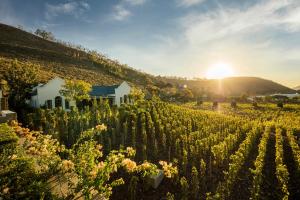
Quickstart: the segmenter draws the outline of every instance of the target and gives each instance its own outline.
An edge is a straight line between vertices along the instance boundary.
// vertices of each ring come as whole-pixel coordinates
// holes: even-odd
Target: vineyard
[[[300,120],[300,109],[296,106],[282,110],[272,107],[256,110],[246,105],[239,108],[232,109],[228,106],[223,106],[222,110],[193,109],[161,102],[157,100],[140,102],[133,105],[124,105],[120,108],[110,107],[106,101],[98,101],[94,100],[93,105],[80,111],[76,109],[67,112],[60,109],[52,110],[38,110],[34,113],[28,115],[27,120],[30,128],[36,130],[42,130],[46,133],[51,135],[67,147],[71,148],[83,142],[92,138],[99,144],[103,145],[103,152],[106,156],[113,150],[123,149],[128,146],[136,149],[135,162],[142,163],[146,160],[157,165],[163,161],[175,165],[179,171],[170,179],[164,179],[161,185],[155,190],[145,186],[139,179],[135,181],[127,177],[130,186],[126,184],[114,188],[111,199],[124,199],[124,195],[129,191],[129,187],[134,186],[133,194],[127,199],[158,199],[163,198],[174,199],[300,199],[300,150],[299,146]],[[106,130],[100,134],[86,134],[86,130],[99,126],[99,124],[107,125]]]
[[[162,1],[138,0],[91,1],[87,0],[34,1],[0,0],[0,200],[38,199],[43,200],[271,200],[300,200],[300,58],[300,0],[211,1],[201,0],[184,0]],[[82,41],[87,47],[75,44]],[[97,50],[106,50],[102,54]]]

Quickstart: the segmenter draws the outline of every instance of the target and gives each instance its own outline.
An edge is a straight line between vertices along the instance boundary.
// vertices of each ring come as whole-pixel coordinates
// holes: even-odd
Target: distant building
[[[300,94],[297,93],[293,94],[284,94],[276,93],[278,94],[264,95],[260,95],[248,97],[247,99],[251,101],[257,100],[261,100],[261,101],[269,97],[271,97],[276,100],[279,101],[288,101],[290,98],[290,100],[294,98],[300,97]]]
[[[118,85],[106,86],[92,86],[92,92],[91,90],[90,95],[91,97],[100,98],[104,98],[108,99],[111,105],[115,105],[119,106],[123,103],[131,103],[131,100],[129,96],[131,89],[131,88],[126,81],[125,83],[125,81]]]
[[[53,108],[60,107],[67,110],[70,109],[71,106],[75,106],[75,101],[69,101],[65,99],[65,97],[60,94],[60,90],[62,90],[65,83],[64,79],[58,78],[60,77],[56,77],[44,84],[40,84],[32,89],[31,99],[30,97],[29,104],[33,107],[38,108],[43,107],[51,109]]]
[[[278,93],[278,94],[269,95],[276,98],[276,97],[280,97],[278,98],[282,97],[286,97],[290,99],[297,97],[300,97],[300,94],[297,93],[293,94],[282,94]]]

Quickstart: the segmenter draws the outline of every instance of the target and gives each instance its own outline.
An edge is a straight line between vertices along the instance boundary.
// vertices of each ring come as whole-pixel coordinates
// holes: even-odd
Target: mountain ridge
[[[300,85],[293,88],[295,90],[300,90]]]
[[[40,81],[44,82],[55,76],[58,76],[70,79],[82,79],[92,84],[103,85],[109,85],[118,83],[122,81],[126,81],[145,90],[153,89],[157,90],[163,95],[170,95],[170,90],[175,89],[177,93],[181,91],[182,85],[186,85],[195,95],[205,92],[214,93],[219,93],[218,89],[220,81],[204,79],[191,80],[180,78],[157,76],[138,71],[125,64],[122,64],[118,61],[110,59],[105,56],[94,51],[88,50],[82,47],[78,48],[74,45],[69,45],[64,43],[46,40],[33,34],[17,28],[0,23],[0,58],[2,70],[5,70],[5,65],[13,59],[17,59],[21,62],[29,62],[41,65]],[[294,93],[295,90],[269,80],[256,77],[230,77],[222,80],[223,84],[224,95],[258,94],[285,93]]]

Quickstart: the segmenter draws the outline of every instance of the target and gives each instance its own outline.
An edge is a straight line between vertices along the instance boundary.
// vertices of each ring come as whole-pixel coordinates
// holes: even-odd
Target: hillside
[[[189,80],[174,78],[158,77],[138,71],[126,65],[120,63],[96,52],[87,50],[83,48],[77,48],[58,42],[49,41],[35,35],[11,26],[0,24],[0,60],[1,66],[0,71],[5,70],[5,66],[13,59],[17,59],[21,62],[27,62],[39,64],[41,69],[39,73],[40,82],[44,82],[55,76],[67,78],[84,80],[92,84],[108,85],[117,83],[123,80],[127,81],[132,84],[144,88],[156,88],[161,94],[168,95],[170,90],[175,90],[175,94],[181,91],[182,85],[186,85],[196,95],[203,92],[212,93],[219,93],[229,95],[238,95],[246,93],[251,94],[267,94],[276,92],[289,93],[295,92],[294,90],[273,82],[259,78],[243,77],[223,79],[222,91],[219,91],[219,80]]]
[[[40,81],[45,81],[51,77],[57,76],[80,79],[87,81],[93,84],[102,84],[107,85],[116,83],[125,80],[132,83],[140,85],[150,84],[154,81],[155,83],[155,77],[138,71],[121,64],[116,61],[109,59],[102,55],[94,55],[93,52],[87,52],[77,49],[68,47],[59,43],[45,40],[33,34],[27,32],[4,24],[0,24],[0,57],[7,59],[14,59],[16,58],[21,61],[28,61],[40,64],[45,80]]]
[[[300,85],[294,88],[292,89],[296,90],[300,90]]]
[[[213,91],[218,94],[231,95],[239,95],[243,94],[256,95],[261,94],[284,93],[293,93],[296,91],[289,88],[272,81],[260,78],[254,77],[229,77],[231,78],[226,78],[222,80],[210,80],[206,79],[196,80],[188,80],[168,79],[166,80],[174,84],[188,85],[187,87],[200,93],[209,91],[211,92]]]

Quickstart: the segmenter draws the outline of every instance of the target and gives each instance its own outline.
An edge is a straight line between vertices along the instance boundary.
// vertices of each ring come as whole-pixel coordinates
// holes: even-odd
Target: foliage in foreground
[[[35,199],[47,197],[56,198],[62,197],[66,199],[84,197],[87,199],[97,196],[109,198],[112,193],[112,188],[125,183],[123,178],[118,175],[118,171],[122,170],[127,173],[143,178],[157,173],[157,166],[148,162],[138,164],[131,160],[135,155],[135,150],[129,147],[125,149],[111,151],[107,156],[103,157],[102,146],[91,138],[75,145],[73,149],[67,149],[56,140],[49,135],[44,135],[39,132],[20,127],[17,123],[13,123],[11,127],[6,124],[1,124],[0,129],[1,139],[5,136],[6,140],[1,142],[0,179],[0,192],[1,197],[8,199],[31,198]],[[90,129],[82,135],[91,135],[95,134],[95,129]],[[98,133],[104,131],[103,126],[97,130]],[[176,171],[176,167],[171,169]]]

